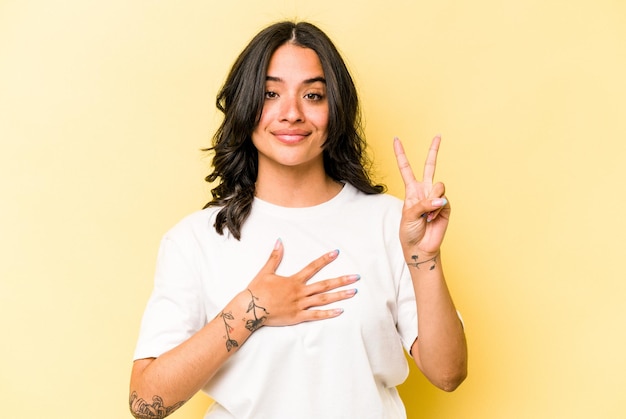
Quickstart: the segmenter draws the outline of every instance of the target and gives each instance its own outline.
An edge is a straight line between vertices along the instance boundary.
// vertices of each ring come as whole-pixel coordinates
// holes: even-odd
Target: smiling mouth
[[[299,142],[307,138],[310,133],[305,131],[297,130],[299,131],[277,131],[272,134],[281,142],[287,144],[294,144]]]

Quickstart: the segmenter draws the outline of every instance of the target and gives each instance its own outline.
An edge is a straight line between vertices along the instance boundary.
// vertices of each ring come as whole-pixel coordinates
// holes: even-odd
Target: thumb
[[[433,208],[429,211],[427,211],[422,214],[422,217],[425,217],[427,223],[436,218],[439,213],[448,203],[447,199],[444,197],[441,198],[437,198],[427,201],[429,203],[425,206],[428,208]]]
[[[405,206],[405,214],[412,218],[417,218],[421,217],[425,218],[432,214],[437,213],[448,204],[447,198],[444,197],[440,198],[433,198],[435,199],[427,198],[422,200],[410,208]]]
[[[276,242],[267,262],[261,270],[272,274],[276,271],[282,260],[284,249],[283,244],[281,239],[279,238]]]

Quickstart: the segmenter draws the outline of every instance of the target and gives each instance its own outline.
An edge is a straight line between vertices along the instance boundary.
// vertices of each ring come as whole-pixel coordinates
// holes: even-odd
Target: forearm
[[[282,241],[278,240],[267,262],[244,291],[238,294],[224,309],[220,314],[185,342],[156,358],[135,360],[131,374],[130,405],[132,414],[138,418],[163,418],[178,408],[206,384],[226,361],[241,347],[251,334],[262,326],[286,326],[308,321],[318,321],[339,316],[342,310],[317,308],[355,296],[355,290],[336,290],[358,281],[360,276],[352,274],[323,280],[310,284],[306,284],[317,272],[337,258],[338,251],[328,252],[314,260],[294,275],[287,277],[279,276],[275,273],[282,259],[283,251]]]
[[[225,307],[223,311],[189,339],[173,349],[156,358],[135,361],[131,375],[130,390],[130,410],[139,419],[146,410],[158,411],[156,418],[162,418],[168,415],[182,405],[203,387],[230,356],[235,353],[256,328],[246,329],[246,311],[251,298],[249,292],[245,291],[238,295]]]
[[[464,379],[467,374],[467,349],[463,326],[459,318],[445,280],[442,266],[441,255],[419,255],[409,252],[405,252],[415,291],[419,323],[419,336],[412,348],[412,354],[418,366],[429,380],[438,387],[447,391],[454,390]],[[429,261],[418,265],[412,255],[418,255],[418,261]]]

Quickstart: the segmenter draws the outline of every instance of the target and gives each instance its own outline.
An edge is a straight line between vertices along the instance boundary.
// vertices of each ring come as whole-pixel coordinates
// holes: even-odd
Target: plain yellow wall
[[[470,377],[456,393],[445,394],[428,385],[416,370],[401,390],[411,418],[621,418],[626,410],[626,277],[624,270],[626,147],[626,5],[621,1],[408,1],[277,0],[220,2],[205,0],[172,1],[0,0],[0,397],[0,416],[7,418],[126,418],[128,375],[140,317],[150,291],[158,240],[174,222],[205,204],[209,190],[202,180],[210,163],[198,149],[206,147],[219,119],[214,107],[214,96],[235,56],[257,30],[275,20],[295,17],[315,22],[328,32],[344,53],[358,83],[378,178],[389,185],[390,192],[402,197],[402,186],[393,163],[391,138],[403,137],[416,167],[421,165],[430,137],[443,133],[438,178],[446,182],[454,214],[444,250],[450,286],[466,322],[470,351]],[[209,399],[199,395],[172,418],[199,418]]]

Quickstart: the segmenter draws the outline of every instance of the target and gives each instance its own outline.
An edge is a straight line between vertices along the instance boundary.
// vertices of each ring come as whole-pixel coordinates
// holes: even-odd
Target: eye
[[[306,99],[314,101],[319,101],[323,99],[324,97],[323,95],[315,93],[308,93],[303,97]]]
[[[265,99],[272,99],[278,97],[278,94],[276,92],[270,91],[266,91],[265,94]]]

